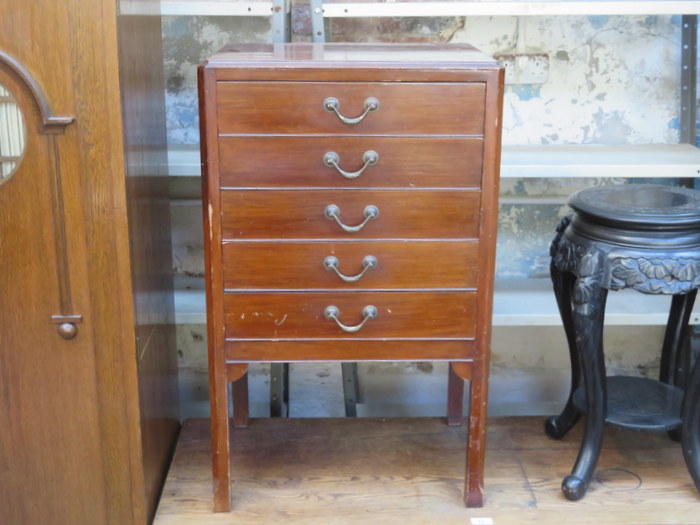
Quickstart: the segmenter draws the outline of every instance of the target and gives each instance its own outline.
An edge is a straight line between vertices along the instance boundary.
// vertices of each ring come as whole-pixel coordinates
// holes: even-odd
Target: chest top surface
[[[501,64],[468,44],[379,44],[357,43],[279,43],[275,44],[229,44],[211,57],[203,64],[203,68],[220,70],[241,69],[256,71],[265,76],[272,72],[307,70],[310,74],[314,72],[346,70],[374,73],[401,70],[405,72],[428,72],[456,75],[477,71],[496,71],[502,68]],[[409,76],[405,78],[393,78],[389,74],[385,80],[415,80]]]

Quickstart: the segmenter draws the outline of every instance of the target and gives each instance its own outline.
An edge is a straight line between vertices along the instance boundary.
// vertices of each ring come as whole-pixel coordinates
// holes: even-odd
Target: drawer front
[[[348,293],[343,292],[297,293],[231,293],[224,296],[226,340],[249,339],[402,339],[408,338],[449,339],[473,339],[475,331],[476,292],[355,292]],[[344,331],[332,320],[326,319],[324,312],[328,306],[335,306],[339,310],[338,319],[349,327],[358,326],[363,320],[363,308],[369,305],[376,307],[377,317],[366,321],[362,328],[353,333]]]
[[[484,125],[485,83],[385,83],[281,82],[219,82],[217,86],[219,134],[373,134],[406,135],[442,134],[483,135]],[[338,100],[338,110],[345,117],[356,118],[365,111],[365,100],[373,98],[379,101],[378,110],[369,113],[357,125],[346,124],[333,112],[325,110],[325,102],[329,97]]]
[[[220,185],[225,187],[385,187],[479,188],[481,183],[483,140],[478,138],[335,137],[221,137],[219,156]],[[336,154],[338,168],[323,160],[332,157]],[[367,162],[372,152],[377,152],[376,163]],[[351,178],[342,175],[340,170],[346,172]]]
[[[431,340],[428,345],[424,340],[345,340],[334,340],[331,344],[324,340],[300,340],[262,341],[248,340],[226,341],[224,346],[225,358],[229,362],[234,361],[251,362],[334,361],[351,361],[374,360],[404,361],[463,360],[473,359],[475,352],[475,345],[473,340]]]
[[[371,239],[467,239],[479,237],[480,191],[353,190],[349,191],[325,190],[306,190],[302,191],[284,190],[226,190],[221,192],[222,234],[224,239],[340,239],[344,240]],[[365,223],[359,231],[346,231],[342,227],[356,228]],[[330,205],[332,213],[327,216],[325,211]],[[379,214],[372,218],[374,212],[372,205]]]
[[[293,290],[316,289],[401,289],[405,288],[416,289],[434,288],[445,289],[472,289],[476,287],[477,273],[478,242],[411,241],[407,242],[291,242],[257,241],[253,242],[232,242],[223,244],[223,262],[224,286],[226,290],[247,289],[282,289]],[[350,278],[357,278],[356,282],[346,282],[336,271]]]

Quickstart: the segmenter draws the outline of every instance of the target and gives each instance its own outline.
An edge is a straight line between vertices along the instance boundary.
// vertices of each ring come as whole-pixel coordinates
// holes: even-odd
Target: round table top
[[[693,228],[700,228],[700,191],[682,187],[653,184],[627,184],[584,189],[570,196],[568,204],[577,214],[583,216],[588,220],[611,227],[619,227],[636,230],[685,230]]]

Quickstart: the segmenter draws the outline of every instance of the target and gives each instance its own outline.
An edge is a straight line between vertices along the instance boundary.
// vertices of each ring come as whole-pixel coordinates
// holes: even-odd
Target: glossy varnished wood
[[[455,338],[468,339],[473,338],[476,294],[472,292],[410,292],[348,291],[342,292],[308,293],[233,293],[225,295],[224,306],[226,313],[226,339],[276,339],[302,338],[306,339],[425,338]],[[363,320],[362,309],[367,305],[374,305],[378,311],[377,318],[369,320],[361,331],[353,334],[342,331],[333,321],[325,318],[323,312],[327,305],[336,305],[340,310],[340,320],[347,325],[357,325]]]
[[[697,524],[698,497],[684,464],[679,445],[663,434],[633,433],[608,428],[597,475],[590,490],[596,495],[573,504],[560,495],[560,481],[577,452],[581,428],[562,441],[551,441],[542,434],[542,417],[525,418],[489,418],[489,443],[486,456],[487,488],[483,509],[465,509],[459,502],[465,434],[459,427],[448,427],[441,418],[385,419],[252,419],[248,430],[233,430],[232,460],[235,488],[234,513],[237,523],[266,525],[281,520],[291,525],[363,524],[460,525],[491,522],[497,525],[624,525]],[[211,513],[209,421],[205,420],[187,420],[156,519],[155,525],[230,524],[233,516]]]
[[[253,82],[219,82],[217,86],[219,134],[304,134],[397,135],[481,135],[484,127],[484,109],[483,104],[485,87],[483,83],[451,83],[433,84],[405,82],[399,83],[363,83],[305,82],[301,83]],[[333,113],[324,109],[324,102],[329,96],[339,100],[339,111],[346,117],[356,117],[364,112],[364,101],[371,96],[379,100],[379,108],[355,126],[348,127]]]
[[[219,140],[221,184],[225,187],[282,188],[294,187],[375,188],[477,188],[481,184],[483,140],[479,138],[373,137],[311,137],[309,136],[255,136],[223,137]],[[362,168],[364,152],[377,151],[380,160],[374,165],[370,166],[356,179],[349,180],[324,163],[324,155],[331,150],[340,156],[339,166],[346,171],[353,172]]]
[[[343,44],[305,45],[230,46],[200,67],[200,91],[205,179],[205,223],[211,371],[213,421],[215,510],[229,510],[229,479],[226,371],[252,361],[454,359],[449,419],[455,423],[462,411],[460,381],[470,379],[470,415],[465,500],[468,506],[479,506],[483,499],[483,468],[491,306],[495,244],[502,68],[469,46],[389,46]],[[371,254],[380,262],[356,282],[346,283],[322,266],[326,256],[338,257],[338,271],[355,276],[362,268],[362,259]],[[368,97],[379,98],[379,109],[368,113],[358,124],[347,124],[323,107],[328,96],[336,98],[344,116],[359,116]],[[381,207],[379,217],[366,223],[361,232],[347,232],[324,212],[329,203],[338,206],[344,225],[356,225],[363,221],[365,206]],[[365,305],[377,306],[378,318],[368,320],[357,332],[344,330],[323,314],[329,304],[340,308],[339,321],[352,327],[361,324]],[[376,150],[380,160],[351,177],[343,177],[341,170],[354,172],[363,167],[363,153]],[[338,155],[338,166],[328,166],[323,157],[331,151]]]
[[[141,16],[125,15],[118,17],[119,84],[121,96],[127,207],[134,318],[137,341],[139,412],[146,515],[149,520],[154,515],[179,431],[179,405],[177,347],[175,339],[169,192],[165,104],[162,88],[164,81],[161,27],[158,15],[159,2],[150,2],[150,13],[144,12]],[[144,9],[147,4],[141,1],[122,2],[121,7],[128,10],[131,4]]]
[[[471,239],[478,237],[479,191],[428,191],[396,190],[360,190],[348,191],[305,189],[301,191],[277,190],[229,190],[221,192],[222,222],[223,240],[276,239],[335,239],[339,240],[372,239]],[[334,203],[340,210],[340,221],[349,226],[357,226],[365,220],[364,210],[368,206],[375,206],[379,211],[379,218],[370,221],[360,231],[347,233],[332,218],[328,219],[324,214],[326,207]]]
[[[162,83],[148,71],[155,59],[143,50],[160,41],[158,16],[159,2],[138,1],[141,15],[118,27],[114,2],[95,1],[41,2],[4,9],[0,22],[0,48],[29,70],[54,116],[74,118],[63,134],[53,130],[49,139],[35,126],[42,121],[8,69],[0,66],[0,81],[11,87],[28,119],[28,150],[15,176],[0,186],[0,294],[15,313],[0,319],[0,404],[5,408],[0,450],[0,523],[145,524],[153,512],[178,427],[172,368],[161,368],[164,348],[172,355],[174,347],[160,343],[170,337],[157,318],[169,289],[159,275],[156,282],[143,277],[162,262],[166,248],[150,251],[148,271],[137,260],[132,268],[131,252],[149,241],[153,224],[141,219],[149,213],[147,200],[156,197],[153,189],[125,192],[125,143],[131,175],[162,176],[163,140],[152,132],[163,124],[132,121],[134,107],[145,111],[144,120],[154,115],[153,103],[162,97]],[[144,353],[142,363],[147,375],[139,378],[135,337],[148,318],[159,327],[148,331],[152,350]],[[80,315],[76,338],[67,341],[59,337],[51,320],[56,316]],[[145,231],[130,247],[127,206],[132,196],[142,203],[130,213],[134,227]],[[161,297],[158,302],[145,300],[134,315],[134,290],[145,293],[142,297]],[[118,44],[128,39],[120,54],[131,70],[119,72]],[[159,243],[168,236],[162,229],[150,242]],[[120,2],[125,12],[133,1]],[[129,109],[122,120],[122,101]]]
[[[198,69],[199,105],[201,137],[201,154],[203,170],[202,179],[205,274],[206,287],[207,329],[209,373],[209,387],[212,429],[211,436],[213,453],[212,458],[212,481],[215,511],[228,511],[230,507],[230,481],[228,410],[228,379],[226,363],[223,356],[224,334],[223,282],[220,255],[221,232],[219,186],[219,173],[216,167],[219,162],[219,147],[208,147],[208,141],[217,136],[216,103],[215,70]]]
[[[303,242],[251,241],[226,243],[223,247],[224,285],[227,291],[246,289],[268,290],[272,289],[289,290],[324,289],[346,290],[369,289],[475,289],[477,280],[476,265],[479,246],[477,242],[433,241],[411,241]],[[324,262],[329,256],[338,259],[338,271],[347,277],[353,277],[365,272],[356,282],[346,282],[333,270],[326,269]],[[366,270],[363,261],[368,256],[376,258],[376,266]]]
[[[474,341],[461,339],[451,340],[430,340],[428,345],[424,339],[411,340],[407,339],[388,340],[348,339],[334,340],[331,346],[328,340],[305,340],[281,340],[272,342],[268,340],[239,340],[227,341],[224,346],[224,352],[227,363],[256,362],[323,361],[361,361],[365,360],[388,361],[405,361],[465,360],[464,365],[471,366],[474,355]]]
[[[466,472],[465,502],[467,506],[480,506],[483,501],[483,475],[484,467],[486,443],[486,424],[492,325],[491,320],[493,305],[494,279],[496,260],[496,245],[501,147],[502,113],[504,86],[504,70],[493,71],[490,81],[487,85],[485,101],[484,158],[482,185],[480,232],[479,236],[482,248],[479,259],[477,288],[480,292],[477,308],[476,358],[474,366],[470,367],[468,376],[470,393],[469,412],[470,422],[484,422],[484,424],[469,424]],[[463,366],[459,363],[452,369],[457,371]]]
[[[0,252],[0,292],[6,313],[0,317],[0,395],[0,422],[4,429],[0,434],[0,521],[10,523],[50,522],[54,520],[86,524],[93,514],[96,523],[106,523],[104,491],[94,482],[100,477],[104,462],[100,449],[100,428],[96,425],[85,425],[86,418],[95,422],[98,409],[98,386],[94,376],[93,331],[84,324],[78,325],[79,336],[69,341],[60,338],[51,319],[52,315],[81,313],[88,320],[90,316],[88,289],[79,282],[85,271],[84,262],[77,258],[86,248],[81,238],[70,238],[71,249],[65,236],[53,239],[55,211],[71,233],[82,233],[83,226],[68,219],[75,213],[76,200],[68,198],[57,211],[53,187],[56,180],[64,183],[53,146],[56,141],[65,152],[66,132],[56,137],[43,136],[40,114],[35,100],[21,79],[11,74],[0,65],[0,82],[9,90],[23,112],[28,137],[23,160],[15,173],[0,185],[0,230],[2,237]],[[61,304],[61,282],[67,282],[70,292],[69,304]],[[74,505],[63,505],[64,493],[81,495]],[[44,493],[44,506],[31,504],[31,494]],[[68,258],[60,270],[56,244],[62,248]],[[54,452],[55,442],[65,443],[59,455]],[[64,109],[51,99],[50,106],[54,112]],[[66,455],[74,459],[70,465],[64,461]]]

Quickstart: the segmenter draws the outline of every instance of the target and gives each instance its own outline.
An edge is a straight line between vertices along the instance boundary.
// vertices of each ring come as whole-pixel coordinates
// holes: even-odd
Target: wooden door
[[[72,117],[51,115],[51,105],[31,76],[13,57],[2,54],[0,58],[0,82],[13,97],[23,116],[25,133],[24,151],[12,174],[0,181],[0,430],[0,523],[75,524],[105,522],[105,492],[102,480],[104,472],[98,422],[99,418],[95,356],[96,347],[90,327],[91,314],[85,288],[84,225],[77,219],[81,215],[79,193],[66,176],[78,161],[70,141],[74,125]]]
[[[176,349],[172,327],[172,287],[169,235],[159,5],[159,0],[0,0],[0,84],[6,86],[25,115],[26,148],[11,177],[0,167],[0,503],[0,524],[142,525],[152,517],[178,430]],[[69,324],[74,323],[78,331],[72,339]]]

